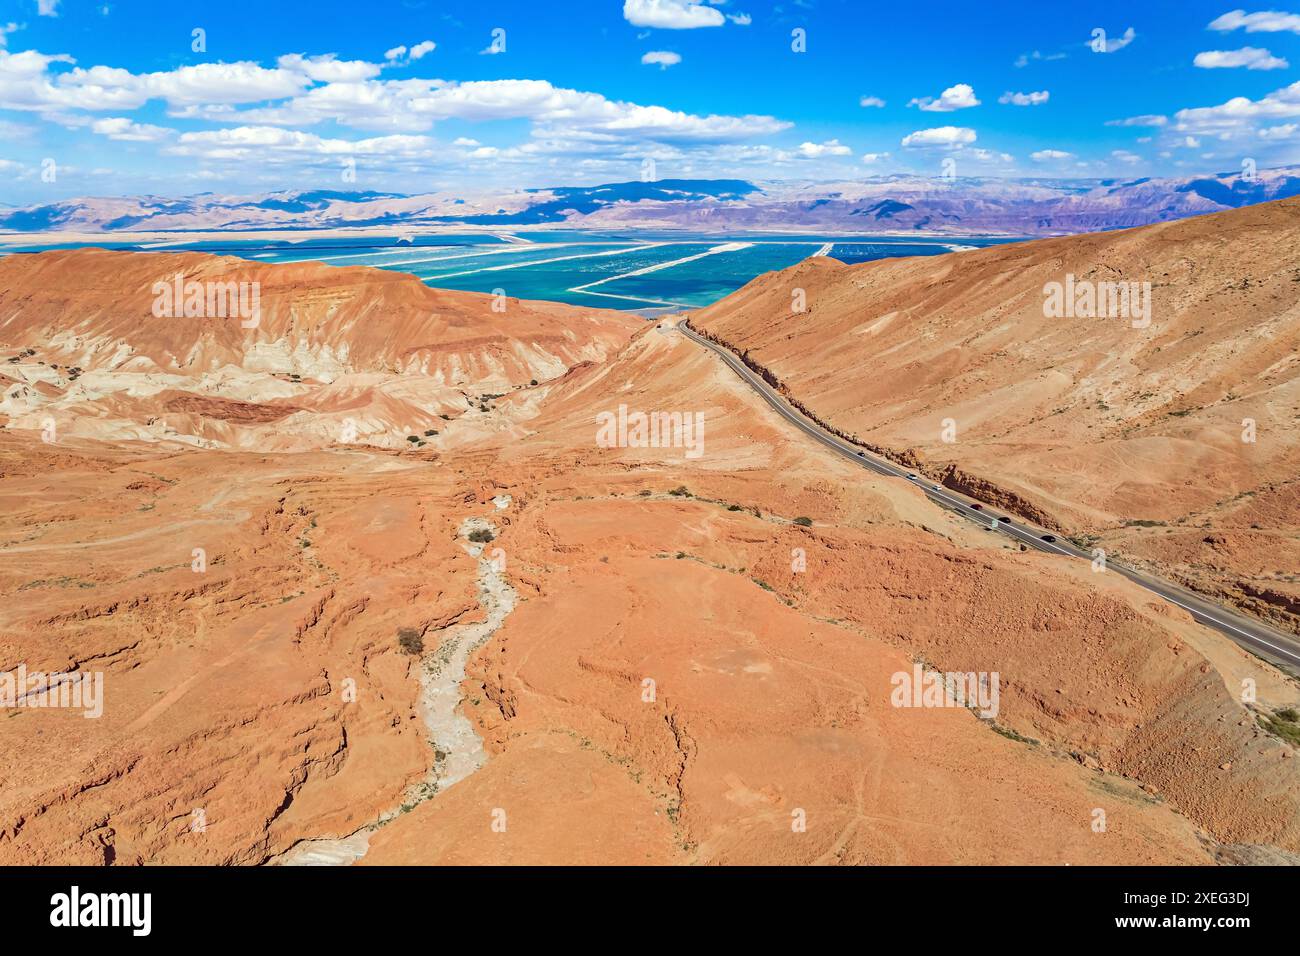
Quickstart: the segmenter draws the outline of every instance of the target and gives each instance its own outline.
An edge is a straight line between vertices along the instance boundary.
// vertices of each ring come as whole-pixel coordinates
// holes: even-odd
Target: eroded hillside
[[[73,419],[49,441],[19,417],[0,435],[0,670],[103,671],[104,714],[13,708],[1,720],[0,860],[7,862],[288,862],[305,847],[322,859],[371,863],[1202,863],[1300,854],[1300,780],[1294,748],[1258,722],[1300,701],[1294,682],[1125,580],[1014,546],[932,504],[915,488],[855,468],[791,429],[718,361],[672,326],[530,304],[494,317],[487,297],[460,297],[466,338],[498,321],[498,350],[512,355],[548,327],[574,346],[561,369],[510,390],[470,378],[475,426],[402,451],[365,439],[285,451],[274,428],[251,424],[231,447],[205,447],[164,433],[112,439]],[[917,667],[998,675],[1000,702],[988,717],[963,707],[893,706],[894,678]],[[700,446],[631,447],[598,441],[599,420],[621,408],[703,417]],[[381,313],[369,332],[392,355],[443,347],[441,334],[383,333]],[[375,371],[415,394],[427,372],[419,363]],[[230,391],[254,423],[277,396]],[[471,735],[441,712],[448,695]],[[52,309],[33,335],[58,335]],[[301,306],[286,284],[285,324]],[[7,298],[0,330],[16,328]],[[311,408],[296,412],[310,435]]]

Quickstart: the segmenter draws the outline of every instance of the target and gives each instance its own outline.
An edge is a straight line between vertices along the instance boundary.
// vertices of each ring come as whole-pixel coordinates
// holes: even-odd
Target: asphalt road
[[[881,475],[912,481],[933,501],[994,532],[1004,534],[1029,547],[1045,552],[1092,562],[1094,555],[1053,534],[1007,514],[1003,509],[979,503],[841,439],[828,432],[794,408],[732,352],[696,334],[682,319],[676,327],[688,338],[715,353],[789,423],[829,449]],[[1248,650],[1293,672],[1300,671],[1300,640],[1162,580],[1118,564],[1108,557],[1104,566],[1189,612],[1196,621],[1221,633]]]

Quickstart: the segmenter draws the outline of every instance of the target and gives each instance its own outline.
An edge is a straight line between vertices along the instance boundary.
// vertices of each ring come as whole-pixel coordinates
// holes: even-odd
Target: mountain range
[[[44,232],[134,233],[159,231],[370,229],[524,228],[647,229],[712,234],[779,231],[836,234],[984,235],[1038,237],[1132,227],[1225,210],[1300,194],[1300,166],[1179,178],[1117,180],[991,179],[891,176],[833,183],[753,182],[742,180],[666,180],[472,193],[435,192],[416,195],[371,191],[308,190],[279,192],[253,197],[205,193],[183,198],[156,197],[80,198],[0,210],[0,229],[21,233]]]

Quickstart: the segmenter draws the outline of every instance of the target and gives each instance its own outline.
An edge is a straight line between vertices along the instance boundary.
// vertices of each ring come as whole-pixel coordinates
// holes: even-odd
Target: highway
[[[689,327],[685,318],[678,318],[677,327],[684,336],[715,353],[789,423],[820,444],[869,470],[916,484],[931,500],[990,530],[1008,536],[1030,548],[1092,562],[1094,555],[1043,529],[1036,528],[996,506],[982,504],[849,443],[833,435],[794,408],[732,352],[702,337]],[[1189,612],[1196,621],[1219,632],[1251,652],[1275,664],[1286,666],[1290,673],[1300,672],[1300,639],[1193,594],[1173,584],[1116,563],[1107,557],[1105,564],[1106,572],[1115,572]]]

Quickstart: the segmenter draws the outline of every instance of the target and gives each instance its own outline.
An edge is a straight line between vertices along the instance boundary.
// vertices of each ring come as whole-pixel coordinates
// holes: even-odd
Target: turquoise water
[[[674,307],[697,308],[711,304],[766,272],[782,269],[819,252],[849,264],[890,257],[945,254],[955,247],[978,247],[1009,241],[1004,239],[923,239],[863,236],[822,238],[799,235],[703,239],[684,233],[588,233],[572,230],[561,232],[514,233],[506,237],[483,234],[419,236],[411,243],[398,243],[392,236],[313,239],[297,242],[275,236],[251,240],[216,240],[133,243],[116,238],[92,244],[100,247],[162,252],[188,250],[233,255],[263,262],[319,261],[332,266],[369,266],[407,272],[436,287],[488,293],[500,290],[513,297],[628,310]],[[0,253],[33,252],[76,245],[23,242],[0,249]]]

